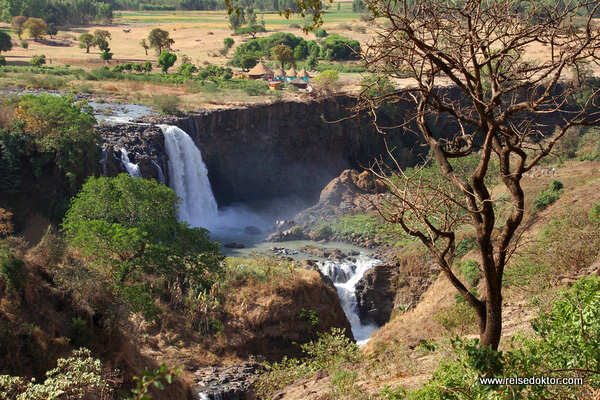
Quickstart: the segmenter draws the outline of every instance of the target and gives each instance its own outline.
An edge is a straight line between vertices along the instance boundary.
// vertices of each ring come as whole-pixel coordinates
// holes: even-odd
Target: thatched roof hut
[[[303,79],[307,82],[310,77],[310,76],[307,71],[306,71],[304,67],[298,72],[298,77]]]
[[[274,72],[274,78],[277,80],[285,80],[286,74],[286,72],[280,67],[278,67]]]
[[[296,77],[297,77],[297,72],[293,66],[287,71],[286,70],[286,74],[288,78],[293,79]]]
[[[291,80],[289,83],[296,87],[300,89],[304,89],[307,87],[308,83],[303,79],[298,77],[298,78]]]
[[[260,61],[257,65],[248,72],[248,76],[252,79],[259,79],[266,75],[273,75],[273,71],[272,71],[268,68]]]

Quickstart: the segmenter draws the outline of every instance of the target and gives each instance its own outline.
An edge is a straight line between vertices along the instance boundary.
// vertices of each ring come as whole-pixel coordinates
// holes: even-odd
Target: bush
[[[15,399],[41,400],[56,399],[101,398],[109,398],[114,390],[114,384],[109,383],[107,371],[103,371],[102,362],[91,357],[89,350],[83,348],[73,351],[71,357],[58,359],[56,368],[46,372],[46,380],[42,383],[36,383],[34,378],[29,382],[22,378],[0,375],[0,394],[2,398]]]
[[[21,292],[24,287],[27,274],[24,261],[18,257],[16,255],[13,249],[3,244],[0,248],[0,278],[4,279],[9,290],[14,290],[17,292]]]
[[[20,44],[22,48],[27,49],[28,47],[28,42],[25,40],[21,40]]]
[[[360,25],[355,25],[353,26],[352,27],[352,31],[358,33],[362,34],[366,33],[366,28],[364,26]]]
[[[6,61],[4,56],[0,55],[0,66],[6,66]]]
[[[345,335],[343,329],[333,327],[330,333],[320,333],[318,341],[312,341],[301,346],[302,351],[308,356],[302,360],[283,358],[282,362],[271,364],[267,363],[267,372],[258,378],[255,384],[259,398],[271,398],[274,393],[290,384],[299,378],[309,376],[319,369],[324,369],[332,372],[340,370],[343,363],[357,363],[364,358],[357,344],[350,341]],[[344,382],[343,388],[348,386],[348,382]]]
[[[533,212],[534,212],[543,210],[560,198],[562,194],[563,184],[557,180],[553,180],[548,190],[540,192],[534,202]]]
[[[326,37],[328,35],[325,29],[323,28],[317,28],[314,32],[314,33],[316,37],[321,38]]]
[[[69,332],[68,336],[74,346],[78,347],[87,346],[92,337],[92,333],[85,319],[77,317],[71,320],[69,327]]]
[[[333,234],[333,231],[331,227],[327,225],[320,225],[314,232],[312,236],[313,240],[329,240]]]
[[[43,55],[37,56],[37,55],[32,57],[30,61],[30,65],[36,67],[40,67],[45,64],[46,64],[46,59],[45,55],[41,54]]]
[[[264,82],[260,82],[256,81],[251,84],[247,85],[244,90],[246,94],[250,95],[251,96],[258,96],[265,95],[268,91],[268,84]]]
[[[161,94],[152,96],[152,106],[157,109],[160,113],[172,115],[178,115],[180,112],[179,107],[181,100],[178,96]]]

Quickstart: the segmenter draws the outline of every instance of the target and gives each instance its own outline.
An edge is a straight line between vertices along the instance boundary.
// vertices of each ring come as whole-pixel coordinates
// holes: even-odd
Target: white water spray
[[[208,178],[208,171],[202,159],[201,153],[192,139],[186,132],[175,126],[160,125],[165,139],[165,145],[169,160],[169,171],[170,185],[182,200],[179,217],[193,226],[200,226],[205,227],[212,226],[218,215],[217,205]]]
[[[342,307],[351,325],[354,337],[360,347],[366,343],[372,334],[380,328],[374,324],[369,324],[363,325],[357,312],[357,301],[355,292],[357,284],[367,270],[376,265],[382,261],[361,255],[356,260],[356,262],[344,261],[326,261],[318,263],[319,267],[323,273],[331,278],[337,290]]]
[[[125,148],[121,148],[121,160],[126,169],[129,174],[133,177],[141,178],[142,176],[139,166],[137,164],[130,162],[130,161],[127,150]]]

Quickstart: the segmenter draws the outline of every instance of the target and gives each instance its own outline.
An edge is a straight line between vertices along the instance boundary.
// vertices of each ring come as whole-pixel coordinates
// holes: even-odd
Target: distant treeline
[[[224,0],[114,0],[114,7],[118,10],[138,10],[161,11],[190,10],[217,10],[226,9],[227,6]],[[263,11],[282,11],[287,9],[298,10],[294,0],[240,0],[233,3],[235,7],[245,8],[249,7],[255,9]]]
[[[11,22],[12,18],[16,16],[21,16],[39,18],[43,19],[47,23],[52,23],[58,26],[63,25],[83,25],[95,22],[112,22],[116,1],[112,0],[103,1],[87,0],[0,0],[0,18],[6,22]]]

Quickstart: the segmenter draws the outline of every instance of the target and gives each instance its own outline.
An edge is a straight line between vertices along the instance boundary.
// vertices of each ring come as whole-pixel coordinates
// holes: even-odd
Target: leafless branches
[[[386,27],[378,30],[376,38],[366,48],[365,59],[378,78],[364,88],[359,99],[359,108],[375,110],[384,102],[407,102],[413,111],[402,124],[404,128],[418,133],[431,151],[431,158],[439,167],[439,177],[424,176],[422,168],[410,175],[404,173],[388,176],[388,170],[381,165],[377,172],[390,186],[390,202],[379,211],[388,221],[400,224],[406,232],[420,239],[430,250],[457,288],[477,310],[480,323],[482,344],[497,347],[501,330],[501,283],[506,261],[514,249],[517,229],[523,219],[524,198],[521,177],[551,152],[570,127],[600,123],[599,87],[590,85],[586,65],[590,63],[600,64],[600,31],[592,16],[600,14],[600,2],[587,0],[547,1],[531,2],[507,0],[430,0],[416,1],[371,0],[367,3],[374,14],[386,20]],[[454,247],[454,231],[467,220],[475,228],[487,292],[480,299],[473,299],[451,270]],[[488,186],[491,173],[507,187],[512,207],[500,226]],[[454,161],[476,154],[476,160],[468,174],[461,173]],[[545,54],[540,58],[528,57],[528,51],[536,46],[543,48]],[[439,132],[434,121],[445,118],[446,132]],[[384,83],[390,80],[396,85],[394,90],[384,90]]]

